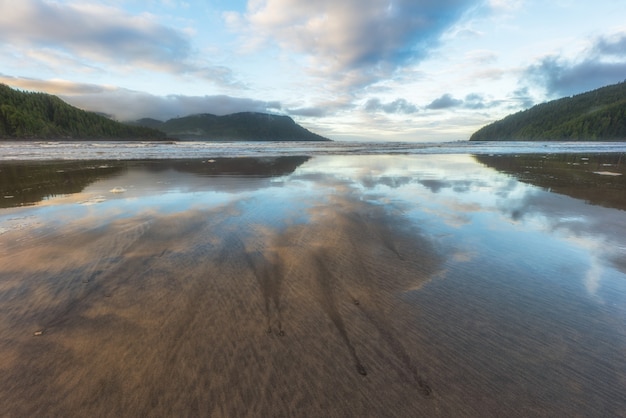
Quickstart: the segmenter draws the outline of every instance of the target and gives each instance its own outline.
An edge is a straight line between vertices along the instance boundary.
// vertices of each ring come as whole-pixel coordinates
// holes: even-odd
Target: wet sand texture
[[[421,286],[441,270],[442,259],[419,231],[404,228],[382,207],[338,197],[308,213],[311,221],[270,226],[252,222],[249,214],[232,207],[213,212],[199,211],[177,215],[121,220],[99,228],[71,227],[27,238],[14,231],[4,234],[0,258],[0,403],[3,416],[207,416],[223,417],[337,416],[438,416],[459,409],[459,405],[442,403],[422,342],[420,307],[405,298],[406,293]]]

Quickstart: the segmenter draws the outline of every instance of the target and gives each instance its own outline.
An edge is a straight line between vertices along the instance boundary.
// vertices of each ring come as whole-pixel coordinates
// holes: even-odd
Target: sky
[[[162,120],[199,113],[226,114],[248,110],[287,115],[308,129],[335,140],[440,142],[466,140],[481,126],[539,103],[584,92],[626,80],[626,2],[622,0],[339,0],[68,0],[0,0],[0,82],[21,90],[47,92],[85,110],[101,112],[121,121],[150,117]]]

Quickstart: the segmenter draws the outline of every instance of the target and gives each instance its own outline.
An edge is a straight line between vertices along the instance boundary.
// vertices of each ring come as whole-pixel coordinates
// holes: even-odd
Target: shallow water
[[[539,153],[533,148],[521,153],[413,153],[362,155],[331,153],[253,157],[150,160],[6,161],[0,165],[1,208],[0,213],[0,403],[8,416],[623,416],[626,402],[626,163],[624,154],[578,150],[571,154]]]

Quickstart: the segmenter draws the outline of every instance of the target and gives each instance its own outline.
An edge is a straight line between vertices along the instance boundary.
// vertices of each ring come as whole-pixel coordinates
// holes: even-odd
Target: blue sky
[[[163,119],[195,113],[225,114],[240,111],[258,111],[285,114],[311,130],[337,140],[453,141],[466,139],[482,125],[543,101],[583,92],[626,79],[626,3],[622,0],[556,0],[548,2],[535,0],[213,0],[202,1],[156,0],[63,1],[29,0],[0,0],[0,81],[15,88],[49,92],[80,108],[107,113],[120,121],[148,117]]]

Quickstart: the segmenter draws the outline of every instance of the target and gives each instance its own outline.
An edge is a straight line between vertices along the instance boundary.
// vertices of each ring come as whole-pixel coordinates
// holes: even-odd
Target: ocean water
[[[439,154],[560,153],[597,153],[626,152],[626,142],[582,142],[578,143],[566,142],[474,142],[464,141],[445,143],[368,142],[175,142],[151,142],[133,141],[129,142],[87,141],[81,142],[71,141],[0,142],[0,161],[31,160],[43,160],[166,159],[269,156],[305,155],[310,156],[322,155]]]

